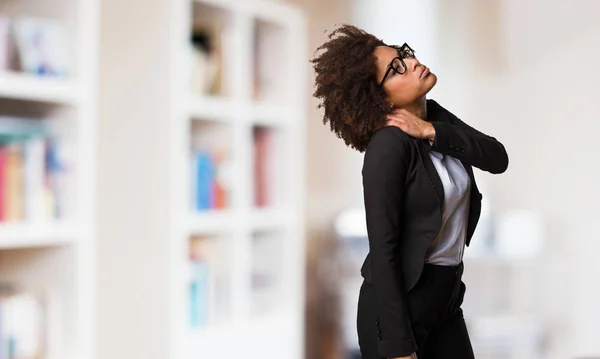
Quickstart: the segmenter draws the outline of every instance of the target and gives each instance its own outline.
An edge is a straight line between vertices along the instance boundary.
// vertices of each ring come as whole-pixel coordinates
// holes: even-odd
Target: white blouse
[[[458,265],[462,260],[466,240],[469,211],[469,202],[471,187],[471,181],[461,162],[456,158],[430,150],[429,154],[432,161],[442,182],[444,189],[444,203],[442,217],[442,225],[440,231],[427,250],[425,262],[430,264],[450,266]]]

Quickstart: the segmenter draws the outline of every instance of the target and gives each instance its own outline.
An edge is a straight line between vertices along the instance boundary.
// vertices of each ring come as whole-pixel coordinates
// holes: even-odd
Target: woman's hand
[[[423,120],[405,109],[397,109],[392,113],[387,115],[387,125],[399,127],[404,132],[411,136],[422,139],[435,140],[435,128],[431,123]]]

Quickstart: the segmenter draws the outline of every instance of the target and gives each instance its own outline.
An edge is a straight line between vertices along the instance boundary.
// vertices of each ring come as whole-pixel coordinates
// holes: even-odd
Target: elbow
[[[492,167],[489,172],[493,174],[499,174],[503,173],[507,170],[509,163],[509,159],[507,153],[504,148],[503,146],[502,149],[500,153],[497,157],[498,159],[496,164],[493,169]]]

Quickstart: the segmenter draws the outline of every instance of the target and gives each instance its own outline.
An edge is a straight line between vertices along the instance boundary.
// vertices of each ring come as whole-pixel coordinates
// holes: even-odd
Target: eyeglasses
[[[407,44],[405,43],[401,46],[389,46],[397,50],[398,56],[393,59],[388,66],[384,75],[384,76],[379,85],[379,87],[382,87],[384,82],[389,75],[390,71],[394,71],[398,74],[403,74],[407,71],[407,67],[403,59],[408,58],[415,58],[415,51]]]

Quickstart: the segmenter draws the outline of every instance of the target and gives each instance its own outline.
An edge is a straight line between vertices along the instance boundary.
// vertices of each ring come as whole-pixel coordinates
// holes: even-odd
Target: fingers
[[[406,114],[393,112],[394,113],[387,114],[387,116],[393,118],[398,119],[402,119],[407,120],[408,118],[408,116]]]
[[[389,116],[387,122],[387,126],[394,126],[399,128],[404,132],[411,136],[415,137],[419,137],[419,133],[415,127],[410,125],[409,121],[402,119],[397,119],[391,116]]]
[[[388,114],[386,117],[387,121],[389,122],[393,122],[393,125],[397,125],[398,127],[403,126],[408,126],[409,124],[410,119],[406,118],[406,117]]]
[[[397,109],[391,113],[386,116],[387,124],[389,126],[395,126],[399,128],[404,132],[414,137],[419,138],[425,138],[426,136],[424,129],[424,121],[421,120],[416,116],[410,112],[404,109]]]
[[[389,126],[394,126],[400,128],[402,131],[407,132],[409,131],[409,127],[406,122],[394,119],[388,119],[387,124]]]

